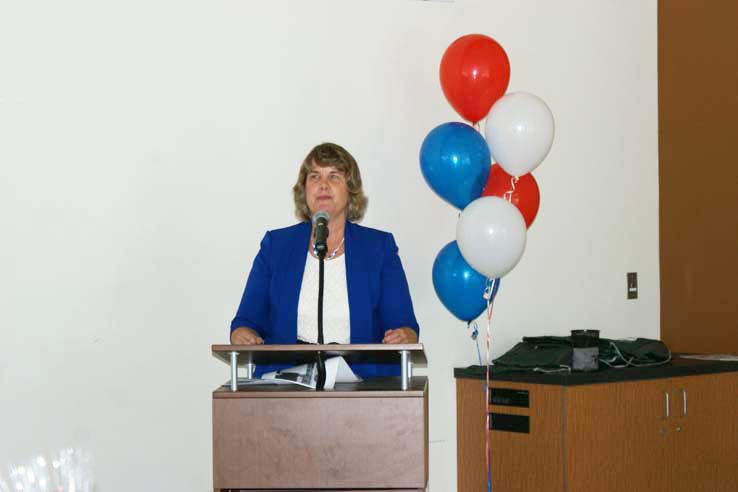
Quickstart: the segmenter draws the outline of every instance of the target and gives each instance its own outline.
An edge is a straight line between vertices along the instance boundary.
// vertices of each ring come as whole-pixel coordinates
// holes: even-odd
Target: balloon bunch
[[[440,63],[440,81],[444,93],[451,106],[469,123],[449,122],[437,126],[424,139],[420,152],[420,164],[423,175],[429,186],[442,198],[461,211],[456,231],[456,239],[440,250],[433,265],[433,282],[436,293],[446,308],[459,319],[470,322],[480,315],[488,304],[483,294],[494,296],[500,278],[512,270],[518,263],[525,249],[527,231],[537,215],[540,199],[538,186],[531,172],[544,160],[552,145],[554,133],[554,120],[549,108],[540,98],[528,93],[505,93],[510,79],[510,64],[504,49],[493,39],[484,35],[472,34],[459,37],[446,50]],[[479,131],[479,122],[486,117],[484,138]],[[491,279],[496,279],[494,292],[490,291]]]

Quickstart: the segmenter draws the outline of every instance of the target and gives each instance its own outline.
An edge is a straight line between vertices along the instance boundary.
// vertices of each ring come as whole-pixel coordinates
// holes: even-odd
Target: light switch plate
[[[638,299],[638,289],[637,272],[627,272],[627,299]]]

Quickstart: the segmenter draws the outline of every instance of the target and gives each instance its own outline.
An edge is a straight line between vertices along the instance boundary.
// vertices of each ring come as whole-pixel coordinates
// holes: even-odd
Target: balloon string
[[[487,486],[488,492],[491,492],[492,486],[491,447],[490,420],[490,415],[488,407],[490,400],[490,368],[491,324],[494,298],[499,284],[499,279],[488,279],[484,297],[487,301],[487,307],[486,311],[487,317],[486,354],[485,389],[485,400],[484,405],[486,417],[485,434],[485,440],[486,454],[485,458],[487,474]]]
[[[516,183],[517,183],[519,178],[517,177],[511,177],[510,181],[510,185],[511,189],[505,192],[504,195],[504,199],[508,201],[508,202],[512,202],[512,196],[515,191],[516,187]]]
[[[473,325],[473,329],[471,334],[471,338],[476,344],[477,353],[478,357],[478,361],[480,366],[483,364],[481,354],[478,337],[478,325],[476,320]],[[468,321],[467,330],[471,325],[471,321]]]

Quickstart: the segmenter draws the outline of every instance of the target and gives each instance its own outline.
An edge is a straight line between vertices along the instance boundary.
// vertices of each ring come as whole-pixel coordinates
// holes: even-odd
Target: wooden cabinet
[[[492,483],[494,492],[667,492],[735,492],[738,488],[738,371],[724,373],[576,385],[559,385],[493,380],[492,389],[506,388],[528,393],[529,406],[485,405],[484,380],[457,378],[458,492],[476,492],[487,489],[487,477],[485,467],[485,410],[501,420],[509,420],[511,416],[521,416],[528,424],[528,429],[491,430]]]
[[[671,490],[688,490],[698,492],[735,492],[738,488],[738,373],[726,373],[707,376],[696,376],[675,378],[671,380],[672,408],[672,419],[670,419],[670,446],[673,451],[672,462],[678,466],[672,468],[672,475],[681,488]]]
[[[509,432],[491,432],[492,491],[523,492],[527,491],[546,492],[563,492],[564,472],[562,449],[563,441],[561,430],[563,422],[562,414],[563,388],[554,386],[521,385],[516,383],[496,382],[492,386],[499,388],[511,388],[529,390],[532,400],[530,408],[511,408],[493,405],[485,406],[484,381],[469,379],[457,379],[457,491],[487,491],[485,425],[486,419],[485,408],[494,413],[501,412],[509,415],[530,416],[530,430],[529,434]]]
[[[668,424],[666,416],[666,403],[668,391],[668,379],[581,386],[568,388],[565,434],[565,446],[567,461],[567,492],[582,491],[605,491],[621,489],[626,482],[632,485],[625,487],[632,491],[665,492],[674,490],[669,487],[667,478],[669,471],[662,466],[669,461]]]

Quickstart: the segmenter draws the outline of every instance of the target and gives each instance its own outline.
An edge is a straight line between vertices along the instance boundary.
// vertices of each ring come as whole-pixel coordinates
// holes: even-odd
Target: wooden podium
[[[213,391],[213,478],[215,491],[235,490],[273,492],[298,489],[302,491],[387,491],[404,492],[425,490],[428,476],[428,385],[426,377],[411,376],[413,364],[426,365],[422,344],[400,345],[212,345],[212,354],[230,365],[232,381]],[[337,383],[332,390],[317,391],[296,385],[261,385],[237,384],[238,366],[245,367],[250,378],[256,365],[278,363],[299,364],[313,361],[318,350],[330,355],[341,355],[349,361],[376,362],[395,362],[401,365],[402,376],[369,379],[356,383]]]

